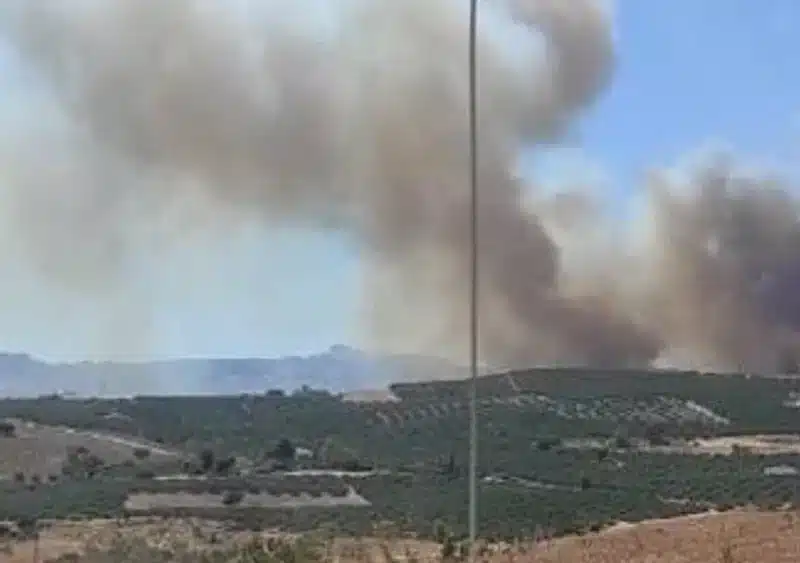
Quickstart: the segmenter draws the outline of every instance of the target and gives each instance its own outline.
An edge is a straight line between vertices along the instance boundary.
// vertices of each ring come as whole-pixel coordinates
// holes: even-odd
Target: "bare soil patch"
[[[773,455],[788,454],[800,454],[800,435],[794,434],[782,434],[778,435],[750,435],[728,436],[709,438],[700,438],[687,441],[676,440],[666,445],[651,445],[642,440],[631,440],[632,446],[639,450],[653,452],[674,453],[688,455],[731,455],[739,448],[753,454]],[[564,439],[563,447],[574,449],[596,449],[608,447],[608,440],[603,440],[586,438]]]
[[[74,430],[69,428],[47,426],[16,420],[12,420],[16,427],[16,437],[0,437],[0,474],[9,477],[19,471],[28,474],[46,475],[59,473],[70,448],[84,447],[110,464],[122,463],[133,458],[136,448],[148,448],[152,459],[174,459],[179,453],[142,441],[104,434]]]
[[[770,513],[745,510],[721,514],[711,514],[646,522],[626,527],[616,527],[600,533],[577,538],[568,538],[534,549],[528,558],[520,558],[515,560],[546,563],[564,562],[575,563],[729,563],[795,563],[800,560],[800,516],[792,512],[778,512]]]
[[[740,448],[755,454],[771,455],[788,454],[800,454],[800,435],[749,435],[747,436],[729,436],[694,440],[690,442],[655,448],[659,450],[666,450],[693,455],[730,455]]]

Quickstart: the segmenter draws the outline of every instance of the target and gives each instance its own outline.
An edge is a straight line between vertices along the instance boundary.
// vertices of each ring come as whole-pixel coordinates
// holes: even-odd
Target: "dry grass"
[[[680,453],[709,455],[722,454],[728,455],[734,453],[737,448],[745,449],[754,454],[774,455],[783,454],[800,454],[800,435],[753,435],[751,436],[730,436],[695,440],[684,448],[679,448]]]
[[[490,562],[559,563],[795,563],[800,560],[800,515],[792,512],[763,512],[746,510],[727,513],[647,522],[636,525],[615,527],[602,533],[524,545],[496,545],[486,547],[480,560]],[[122,561],[109,556],[97,558],[97,554],[112,548],[119,550],[119,544],[166,548],[185,555],[211,549],[240,549],[256,540],[288,536],[275,531],[259,533],[235,531],[220,523],[185,520],[153,520],[141,519],[122,524],[109,520],[80,523],[59,522],[43,532],[38,546],[40,561],[52,560],[68,553],[93,553],[92,562],[117,563]],[[321,542],[321,560],[348,562],[442,562],[441,546],[428,541],[373,539],[339,540]],[[14,545],[13,555],[0,556],[0,560],[9,563],[28,563],[34,560],[34,543],[30,541]],[[316,559],[294,557],[264,558],[265,562],[290,560],[308,563]],[[262,559],[238,559],[261,562]],[[153,563],[154,559],[141,562]]]
[[[725,513],[646,522],[634,526],[614,528],[598,534],[577,538],[568,538],[535,550],[536,557],[531,559],[510,559],[520,561],[535,561],[539,563],[653,563],[795,563],[800,560],[800,515],[792,512],[776,512],[770,513],[747,510]]]
[[[133,458],[133,451],[140,446],[149,447],[153,460],[164,459],[174,459],[179,454],[154,445],[97,433],[83,432],[66,428],[37,425],[32,423],[14,420],[16,428],[16,437],[0,438],[0,444],[3,454],[0,458],[0,474],[10,476],[19,471],[29,475],[36,474],[42,476],[59,473],[64,462],[69,448],[84,447],[108,463],[117,464]]]

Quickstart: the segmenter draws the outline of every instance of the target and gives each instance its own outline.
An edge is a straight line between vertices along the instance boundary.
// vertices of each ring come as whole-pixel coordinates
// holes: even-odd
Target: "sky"
[[[616,0],[614,11],[619,54],[615,79],[598,104],[585,117],[568,147],[522,157],[524,173],[551,182],[588,174],[598,179],[621,210],[634,200],[639,179],[649,168],[673,165],[685,155],[703,146],[724,146],[757,162],[797,175],[800,152],[800,75],[796,55],[800,50],[800,3],[795,0]],[[109,326],[91,313],[92,303],[57,291],[26,271],[12,255],[0,262],[0,350],[20,351],[51,359],[80,359],[99,356],[276,356],[315,353],[336,344],[358,345],[359,293],[359,249],[344,239],[297,230],[265,231],[251,227],[214,242],[195,241],[172,259],[160,263],[157,277],[143,275],[136,290],[148,293],[152,308],[142,319],[148,326],[148,341],[132,350],[109,349],[102,336]],[[25,67],[0,42],[0,128],[49,118],[36,101],[38,95]]]

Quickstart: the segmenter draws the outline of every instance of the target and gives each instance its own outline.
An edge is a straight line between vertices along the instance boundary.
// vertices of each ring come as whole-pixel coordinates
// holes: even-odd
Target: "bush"
[[[223,459],[219,459],[216,464],[216,473],[220,475],[226,475],[230,473],[233,469],[236,463],[236,458],[232,456]]]
[[[210,449],[206,448],[200,452],[200,464],[203,472],[207,473],[211,471],[215,464],[215,457],[214,452]]]
[[[0,437],[8,438],[12,438],[16,436],[16,428],[14,424],[8,421],[0,421]]]
[[[284,438],[283,437],[269,455],[277,460],[286,461],[293,460],[295,456],[296,448],[289,439]]]
[[[624,436],[617,436],[614,440],[614,444],[615,448],[620,449],[628,449],[632,446],[630,439]]]
[[[240,504],[244,497],[244,493],[240,491],[228,491],[223,494],[222,503],[227,506],[232,506]]]
[[[557,447],[561,446],[562,442],[561,438],[555,437],[550,437],[539,440],[537,443],[537,448],[541,451],[549,451]]]

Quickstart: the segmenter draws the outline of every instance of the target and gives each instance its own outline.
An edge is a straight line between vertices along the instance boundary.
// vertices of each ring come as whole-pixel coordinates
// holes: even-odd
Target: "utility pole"
[[[477,125],[477,46],[478,0],[470,0],[468,62],[469,72],[469,174],[471,219],[470,224],[471,253],[470,260],[470,332],[469,345],[471,378],[470,379],[470,406],[469,411],[470,423],[469,500],[469,534],[470,560],[474,563],[477,559],[478,496],[477,477],[478,450],[477,399],[478,359],[478,150]]]

